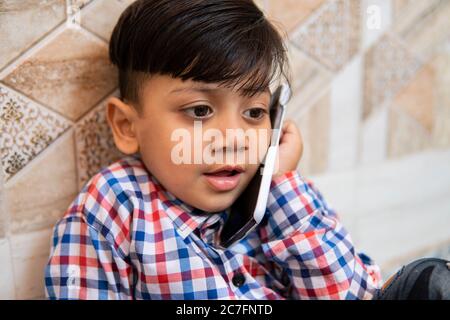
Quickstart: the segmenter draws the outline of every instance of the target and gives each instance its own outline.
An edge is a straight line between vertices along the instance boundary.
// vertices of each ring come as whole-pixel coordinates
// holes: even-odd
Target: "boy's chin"
[[[197,208],[207,212],[219,212],[223,211],[227,209],[233,204],[234,200],[235,200],[233,196],[229,194],[228,195],[222,194],[223,195],[218,195],[210,197],[207,201],[197,205]]]

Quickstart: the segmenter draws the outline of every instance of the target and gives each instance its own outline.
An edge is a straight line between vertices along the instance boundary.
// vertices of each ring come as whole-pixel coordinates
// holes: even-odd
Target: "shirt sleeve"
[[[322,195],[312,183],[302,177],[298,171],[292,171],[273,179],[269,196],[266,214],[259,228],[263,251],[266,257],[276,265],[288,279],[286,286],[290,287],[290,298],[295,299],[371,299],[374,293],[379,289],[381,280],[380,270],[367,255],[356,252],[349,234],[341,223],[339,218],[335,211],[329,207]]]
[[[80,299],[96,300],[101,299],[131,299],[130,287],[131,269],[127,263],[105,238],[102,234],[84,221],[82,217],[72,216],[61,220],[54,227],[53,243],[48,263],[45,270],[45,288],[47,298],[52,300],[59,299],[67,300]]]

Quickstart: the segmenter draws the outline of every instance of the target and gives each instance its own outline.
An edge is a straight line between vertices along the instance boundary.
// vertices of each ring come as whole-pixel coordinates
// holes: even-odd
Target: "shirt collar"
[[[229,212],[229,209],[218,212],[207,212],[191,206],[178,198],[166,189],[162,185],[151,173],[150,178],[158,194],[157,197],[160,200],[165,212],[173,222],[179,234],[184,238],[185,238],[198,229],[198,230],[211,227],[217,223],[223,224]],[[154,197],[151,197],[153,202]]]

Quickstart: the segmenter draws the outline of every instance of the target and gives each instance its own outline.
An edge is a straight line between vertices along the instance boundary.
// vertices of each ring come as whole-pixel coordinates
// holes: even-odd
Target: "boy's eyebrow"
[[[192,85],[194,86],[180,87],[175,89],[170,92],[170,93],[174,93],[190,91],[194,91],[207,92],[216,90],[219,89],[215,87],[211,87],[203,85]]]
[[[194,85],[190,86],[182,87],[174,89],[169,93],[174,93],[190,91],[208,92],[220,89],[217,87],[212,87],[205,85]],[[269,87],[267,87],[263,90],[259,91],[261,93],[271,93]]]

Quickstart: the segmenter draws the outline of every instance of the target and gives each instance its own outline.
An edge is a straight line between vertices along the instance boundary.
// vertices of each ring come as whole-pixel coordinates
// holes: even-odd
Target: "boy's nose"
[[[216,129],[220,130],[222,135],[223,139],[222,143],[215,145],[214,152],[243,152],[248,150],[248,139],[246,139],[246,132],[247,128],[244,127],[245,124],[235,115],[229,113],[228,115],[221,118],[222,119],[217,119],[216,123],[214,124]]]

